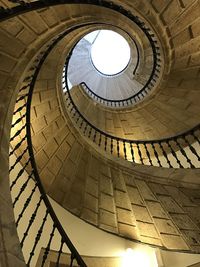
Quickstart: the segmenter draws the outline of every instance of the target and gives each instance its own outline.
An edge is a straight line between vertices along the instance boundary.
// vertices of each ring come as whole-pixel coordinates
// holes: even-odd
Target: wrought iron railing
[[[27,266],[34,266],[36,258],[43,245],[45,248],[41,259],[40,266],[45,266],[49,253],[53,246],[57,246],[57,255],[56,266],[59,266],[62,252],[67,250],[71,252],[71,262],[66,264],[72,266],[75,264],[81,266],[87,266],[84,262],[69,238],[59,221],[52,207],[44,189],[39,176],[34,158],[34,154],[31,139],[31,101],[35,83],[42,65],[48,55],[54,46],[68,33],[80,27],[81,26],[74,26],[56,38],[49,44],[45,48],[34,61],[20,89],[16,102],[11,130],[10,145],[11,143],[10,157],[11,161],[10,172],[11,181],[10,188],[13,200],[13,206],[15,211],[16,223],[17,228],[20,232],[19,235],[22,248]],[[189,167],[196,167],[196,159],[199,163],[199,151],[192,144],[194,140],[198,146],[200,145],[199,136],[199,125],[186,133],[177,136],[162,140],[146,141],[136,141],[120,138],[107,134],[93,126],[90,122],[86,120],[75,105],[65,82],[65,85],[67,90],[66,94],[67,108],[73,120],[83,133],[87,137],[107,152],[111,153],[130,161],[144,163],[148,161],[149,165],[175,167],[179,167],[183,168],[185,163]],[[138,17],[133,15],[122,7],[107,1],[85,1],[81,0],[71,1],[64,0],[56,1],[47,0],[30,2],[16,0],[17,5],[12,9],[6,8],[0,8],[0,19],[1,21],[23,13],[53,5],[66,3],[79,4],[92,4],[113,9],[128,17],[143,28],[145,27]],[[156,41],[153,46],[157,54]],[[195,159],[191,158],[191,154]],[[35,204],[33,208],[33,201]]]
[[[142,24],[142,29],[149,42],[149,48],[151,49],[152,57],[152,64],[150,73],[146,79],[143,86],[140,88],[138,92],[134,93],[130,97],[122,99],[111,99],[105,98],[101,96],[96,93],[89,87],[85,81],[80,83],[84,91],[94,100],[99,103],[108,107],[120,108],[134,105],[141,101],[153,90],[161,75],[161,54],[159,45],[155,35],[151,29],[146,27],[144,22],[141,24],[137,24],[140,28]],[[133,79],[135,74],[138,69],[140,64],[141,58],[137,42],[135,40],[128,32],[118,27],[117,28],[126,34],[130,40],[131,44],[132,42],[136,48],[137,54],[137,59],[136,64],[133,71],[133,77],[130,78]],[[105,77],[109,77],[109,79],[116,75],[107,75],[103,74],[93,65],[97,72]],[[100,25],[103,27],[110,26],[109,24],[103,23]],[[75,45],[71,52],[72,56],[75,51],[74,51],[76,47]],[[69,80],[70,80],[70,74],[68,76]],[[123,71],[119,72],[123,74]],[[143,75],[140,72],[139,75]],[[137,81],[138,78],[134,80]],[[99,88],[102,89],[104,88]]]
[[[63,88],[65,93],[66,105],[68,111],[73,121],[84,135],[100,147],[106,152],[129,161],[146,165],[156,166],[170,168],[200,168],[200,124],[188,131],[175,136],[163,139],[143,141],[144,140],[130,140],[114,136],[105,132],[91,124],[83,115],[75,104],[67,84],[67,69],[69,58],[67,58],[63,71]]]
[[[71,266],[86,266],[83,260],[69,238],[59,221],[53,209],[42,185],[34,158],[34,154],[31,139],[31,101],[35,83],[43,63],[52,49],[66,34],[79,27],[78,25],[72,29],[69,29],[64,33],[58,37],[44,49],[34,61],[30,69],[28,74],[24,80],[16,101],[15,108],[13,115],[13,120],[11,128],[11,139],[10,137],[11,150],[9,155],[11,164],[10,169],[10,178],[11,182],[10,187],[15,214],[16,224],[20,240],[20,242],[27,266],[35,266],[37,258],[42,247],[45,247],[41,262],[39,266],[44,267],[50,251],[52,248],[57,249],[57,254],[56,266],[59,266],[61,256],[63,252],[70,251],[71,253],[71,262],[67,263]]]

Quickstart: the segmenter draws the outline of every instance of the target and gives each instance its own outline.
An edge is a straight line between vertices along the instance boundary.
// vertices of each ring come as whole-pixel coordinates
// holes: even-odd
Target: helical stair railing
[[[31,242],[32,247],[25,259],[27,266],[33,266],[32,262],[37,249],[41,250],[43,248],[39,243],[43,237],[45,240],[43,245],[46,244],[42,258],[40,267],[45,266],[53,241],[59,242],[59,247],[57,253],[57,259],[55,265],[57,267],[59,266],[62,253],[65,252],[67,247],[71,254],[71,261],[68,263],[70,267],[77,265],[83,267],[87,266],[69,238],[59,221],[46,194],[38,173],[36,163],[34,157],[34,153],[31,138],[31,104],[35,83],[41,68],[48,55],[51,51],[62,38],[74,30],[79,28],[83,25],[78,25],[69,29],[52,40],[35,59],[29,70],[29,75],[25,77],[22,88],[21,86],[18,96],[16,100],[16,107],[13,114],[13,121],[11,127],[11,136],[10,140],[11,148],[9,155],[10,158],[14,157],[13,162],[9,170],[11,179],[10,188],[13,201],[14,212],[18,203],[20,202],[20,212],[15,216],[17,229],[20,228],[21,220],[25,217],[33,198],[37,198],[37,203],[31,214],[30,219],[26,221],[25,232],[19,236],[22,249],[22,251],[27,250],[26,245],[27,245],[26,241]],[[33,239],[28,238],[36,222],[40,226]],[[31,189],[25,200],[23,195],[26,189],[31,186]],[[44,215],[41,219],[40,209],[43,210]],[[45,228],[48,227],[48,232]],[[16,153],[16,159],[14,156]],[[51,230],[49,232],[49,226]]]
[[[85,118],[76,105],[71,94],[68,86],[67,75],[68,71],[67,71],[71,53],[70,53],[66,60],[65,65],[63,69],[62,84],[64,95],[65,95],[66,105],[68,112],[80,131],[89,139],[104,150],[104,151],[123,159],[136,163],[147,165],[169,168],[200,168],[200,124],[185,132],[168,138],[153,140],[131,140],[114,136],[103,131],[92,124]]]
[[[67,34],[81,26],[77,25],[67,30],[53,39],[36,57],[19,91],[13,116],[13,122],[11,128],[11,135],[10,139],[11,149],[9,154],[10,158],[14,158],[14,162],[10,167],[9,171],[12,178],[10,186],[14,211],[20,202],[20,210],[16,216],[16,225],[18,230],[23,222],[25,230],[20,238],[21,247],[23,252],[28,241],[30,248],[25,259],[27,266],[33,266],[32,263],[36,254],[36,250],[41,250],[40,240],[45,237],[45,247],[40,266],[45,266],[50,251],[54,241],[59,244],[57,251],[56,267],[59,266],[63,251],[69,250],[71,254],[71,259],[68,264],[72,267],[75,264],[84,267],[85,263],[72,243],[59,221],[46,194],[37,170],[31,138],[31,103],[34,86],[41,68],[45,60],[50,52],[61,39]],[[119,158],[122,150],[124,159],[128,160],[128,150],[131,156],[131,161],[136,162],[135,154],[138,153],[140,162],[144,164],[143,155],[143,147],[150,165],[162,166],[160,158],[160,150],[169,167],[174,167],[168,156],[169,151],[180,168],[184,167],[178,155],[177,151],[173,147],[172,142],[175,144],[190,167],[195,167],[185,150],[185,143],[189,148],[190,152],[199,160],[199,154],[191,144],[191,136],[199,145],[200,143],[197,132],[200,131],[199,125],[186,133],[166,139],[149,141],[136,141],[120,138],[107,134],[93,126],[90,122],[86,120],[75,105],[68,89],[67,82],[63,86],[67,89],[66,96],[68,109],[73,119],[86,136],[99,146],[104,146],[104,150],[113,154],[116,148],[116,154]],[[30,2],[14,0],[10,2],[17,3],[12,9],[0,7],[0,21],[2,21],[24,13],[53,5],[64,4],[91,4],[108,7],[117,11],[125,15],[129,18],[140,23],[139,18],[134,16],[122,7],[107,1],[69,1],[65,0],[55,1],[47,0]],[[34,197],[37,199],[36,204],[29,217],[27,217],[27,212]],[[31,231],[33,230],[36,220],[39,226],[33,238]],[[33,185],[26,199],[24,193],[29,184]],[[66,60],[66,66],[64,72],[64,78],[66,78],[66,72],[68,63],[70,56]],[[155,157],[157,162],[155,165],[151,157],[152,152]],[[39,215],[40,208],[43,212],[43,216]],[[182,146],[180,140],[184,140],[184,146]],[[45,229],[48,223],[48,231]]]
[[[155,83],[156,84],[160,77],[162,65],[162,61],[160,49],[158,40],[157,40],[155,35],[151,29],[146,26],[144,22],[137,24],[144,33],[148,39],[152,52],[153,63],[151,72],[147,80],[143,86],[138,92],[127,98],[121,99],[108,99],[101,96],[96,93],[88,86],[86,82],[81,82],[80,84],[85,92],[94,100],[99,103],[108,107],[120,108],[125,107],[132,106],[143,100],[155,87]],[[138,46],[136,42],[132,36],[128,32],[118,27],[117,28],[122,31],[129,37],[131,42],[135,45],[137,53],[137,61],[135,67],[133,71],[133,75],[135,74],[139,66],[140,62],[140,54]],[[103,74],[92,64],[96,70],[96,72],[105,77],[111,78],[120,74],[123,74],[123,69],[119,74],[115,75],[107,75]],[[103,24],[102,22],[102,27],[109,26],[108,24]],[[72,54],[76,47],[75,45],[71,52]]]

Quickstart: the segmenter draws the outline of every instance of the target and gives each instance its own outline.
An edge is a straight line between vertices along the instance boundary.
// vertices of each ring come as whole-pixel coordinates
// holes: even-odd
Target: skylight
[[[130,60],[130,48],[128,42],[119,34],[113,31],[109,30],[101,30],[90,33],[86,38],[92,45],[91,48],[91,57],[93,64],[97,70],[103,74],[108,75],[115,75],[123,71],[127,66]]]

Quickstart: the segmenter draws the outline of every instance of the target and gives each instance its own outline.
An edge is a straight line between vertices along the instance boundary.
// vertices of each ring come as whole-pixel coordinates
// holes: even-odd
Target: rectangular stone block
[[[50,139],[52,140],[49,140],[48,144],[47,142],[46,144],[43,149],[44,149],[45,152],[48,157],[51,158],[52,156],[56,151],[58,149],[58,145],[54,139]]]
[[[47,193],[50,186],[51,186],[54,180],[55,176],[46,168],[44,168],[40,174],[40,175],[42,182],[42,183],[44,187],[47,191]]]
[[[87,176],[85,191],[94,196],[97,198],[98,198],[98,192],[99,190],[98,185],[98,181],[97,181],[93,178],[89,176]]]
[[[176,35],[172,40],[173,43],[175,48],[178,46],[183,44],[184,43],[188,42],[191,38],[191,34],[190,33],[189,28],[187,28],[185,29]]]
[[[41,17],[48,26],[48,27],[52,28],[51,27],[55,26],[58,22],[58,20],[55,14],[51,8],[47,9],[44,9],[39,12],[38,12]]]
[[[111,212],[114,213],[115,213],[115,205],[113,196],[108,195],[101,193],[100,196],[100,200],[99,207],[106,210]]]
[[[70,151],[71,147],[67,142],[63,142],[63,143],[58,149],[56,152],[56,156],[62,161],[64,161],[68,155]]]
[[[167,2],[166,2],[162,0],[153,0],[152,3],[152,4],[156,11],[160,13],[162,9],[166,6]]]
[[[100,209],[99,219],[100,225],[100,227],[102,223],[103,224],[111,226],[115,228],[117,227],[116,215],[113,213]]]
[[[140,235],[149,237],[158,238],[159,238],[159,236],[156,229],[154,225],[150,223],[141,222],[137,221],[137,223],[140,233]]]
[[[34,132],[34,134],[37,134],[38,132],[43,130],[47,125],[46,121],[44,117],[39,117],[41,118],[37,118],[36,121],[35,119],[32,125],[32,128]]]
[[[46,141],[45,137],[44,137],[43,133],[39,133],[35,135],[32,137],[32,143],[35,150],[37,151],[43,147],[45,145]]]
[[[35,157],[36,163],[37,165],[40,170],[45,167],[45,166],[47,163],[49,159],[46,154],[43,150],[41,150],[37,153],[36,153]]]
[[[8,32],[12,35],[15,36],[19,34],[23,29],[24,27],[22,23],[17,19],[19,18],[11,18],[13,19],[9,19],[5,21],[2,21],[1,24],[1,29],[2,29],[7,32]]]
[[[135,226],[136,224],[134,216],[132,212],[132,211],[119,208],[116,209],[117,213],[117,218],[118,222],[125,224],[133,225]]]
[[[176,0],[172,0],[165,10],[162,14],[162,18],[163,18],[166,24],[170,24],[171,23],[175,20],[182,10],[180,5],[178,1]]]
[[[183,211],[179,205],[170,197],[166,196],[158,196],[158,198],[161,202],[164,208],[169,212],[174,213],[172,212],[177,213],[183,213]]]
[[[170,26],[170,31],[172,35],[173,36],[174,36],[183,29],[194,22],[195,20],[199,18],[200,8],[199,1],[195,1],[195,3],[188,8],[185,12],[183,12],[181,16],[176,17],[175,16],[176,20],[174,24]]]
[[[1,60],[0,70],[6,72],[11,72],[16,64],[17,62],[16,60],[4,54],[1,54],[0,52],[0,62]]]
[[[102,174],[100,176],[100,191],[109,195],[113,196],[113,189],[111,179],[107,177]]]
[[[59,118],[58,117],[62,116],[61,115],[60,110],[58,107],[55,111],[54,109],[54,112],[51,112],[45,115],[45,118],[47,122],[47,124],[49,124],[55,120]]]
[[[48,170],[56,176],[60,170],[62,166],[62,161],[56,156],[54,156],[49,162],[47,166]]]
[[[24,45],[29,45],[36,40],[37,36],[34,31],[32,31],[29,27],[29,29],[24,27],[23,30],[21,30],[17,37]]]
[[[198,36],[199,36],[200,32],[200,19],[196,20],[195,21],[191,26],[192,34],[194,38]]]
[[[98,225],[98,214],[89,209],[85,208],[84,207],[81,214],[81,218],[93,224]]]
[[[41,96],[41,100],[42,102],[51,100],[52,98],[56,98],[56,91],[54,90],[44,90],[46,91],[41,91],[40,96]]]
[[[164,218],[168,218],[168,216],[166,212],[165,212],[163,208],[159,202],[156,202],[146,201],[146,206],[147,204],[148,210],[149,210],[152,217]]]
[[[111,170],[109,165],[105,164],[102,163],[100,167],[100,171],[104,176],[111,177]]]
[[[189,249],[182,237],[178,236],[163,234],[161,234],[161,238],[163,242],[164,246],[165,246],[170,249],[174,249],[178,250],[176,249],[185,250],[189,250]]]
[[[65,138],[67,141],[67,136],[69,133],[69,128],[66,126],[63,127],[58,131],[56,133],[55,137],[54,137],[57,143],[60,145],[64,140]]]
[[[139,238],[139,236],[138,232],[134,226],[120,223],[118,225],[119,230],[119,234],[130,238],[136,240],[140,239]]]
[[[25,14],[21,16],[22,21],[24,21],[35,33],[39,35],[45,32],[46,30],[47,32],[48,27],[46,26],[44,22],[39,15],[35,12],[33,12],[33,13],[30,17],[29,14]]]
[[[39,105],[35,106],[35,110],[36,110],[37,117],[40,117],[44,115],[45,114],[50,112],[50,107],[48,102],[44,102],[46,103],[40,103]]]
[[[94,177],[96,180],[99,180],[99,175],[100,177],[99,171],[100,165],[98,159],[94,157],[92,157],[90,163],[89,172],[88,172],[90,176]]]
[[[184,214],[171,214],[171,216],[173,220],[180,229],[193,230],[198,230],[198,228],[192,221],[189,217],[188,215]]]
[[[160,233],[171,234],[179,234],[179,233],[175,226],[172,222],[171,220],[166,219],[154,218],[154,221],[157,228]]]
[[[68,158],[70,158],[76,165],[79,160],[81,155],[82,149],[82,145],[80,143],[76,142],[75,142],[72,147],[69,153]]]
[[[137,221],[138,220],[140,221],[152,223],[152,219],[147,209],[145,208],[147,207],[144,207],[136,205],[132,205],[132,207],[133,213]]]
[[[181,231],[183,232],[184,236],[189,244],[191,246],[195,246],[199,247],[200,245],[200,233],[199,229],[198,231],[186,230]]]
[[[84,199],[84,207],[91,210],[96,213],[98,213],[98,199],[95,197],[87,193],[86,192]]]
[[[9,55],[17,59],[18,58],[21,56],[25,49],[25,46],[19,41],[15,38],[3,31],[0,31],[1,38],[0,41],[0,47],[1,47],[4,49],[4,53]],[[14,43],[15,45],[12,44]]]
[[[135,178],[131,175],[126,173],[122,173],[124,180],[126,184],[126,185],[136,187],[134,179]]]
[[[140,194],[137,188],[132,187],[128,186],[127,185],[127,190],[129,197],[131,203],[133,204],[144,205],[143,199],[142,199]]]
[[[116,207],[120,207],[126,209],[130,209],[131,211],[131,207],[130,202],[128,198],[128,194],[127,193],[116,190],[115,190],[114,194],[115,198],[115,201]]]
[[[67,140],[68,144],[72,146],[75,142],[76,139],[74,135],[70,132],[69,133],[67,137]],[[61,128],[61,127],[60,126],[60,128]]]
[[[145,200],[156,200],[156,199],[152,192],[148,186],[147,183],[144,182],[144,181],[136,179],[135,182],[136,180],[136,184],[140,192],[140,193]]]
[[[115,169],[111,168],[111,173],[113,184],[113,188],[117,190],[124,191],[125,193],[126,189],[126,186],[122,175],[120,171]]]

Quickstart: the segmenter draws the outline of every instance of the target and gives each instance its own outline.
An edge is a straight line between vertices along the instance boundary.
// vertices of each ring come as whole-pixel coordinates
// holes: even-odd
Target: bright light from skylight
[[[106,75],[114,75],[119,73],[124,70],[127,66],[129,62],[130,58],[130,48],[128,42],[119,34],[113,31],[109,30],[101,30],[94,36],[96,37],[93,42],[91,49],[91,58],[94,65],[97,70]]]

